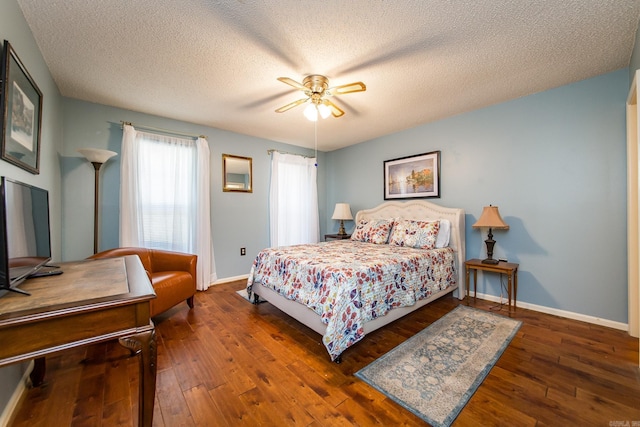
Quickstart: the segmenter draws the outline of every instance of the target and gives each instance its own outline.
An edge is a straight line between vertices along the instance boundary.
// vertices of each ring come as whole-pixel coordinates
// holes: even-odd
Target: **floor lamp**
[[[89,162],[91,162],[95,170],[94,206],[94,243],[93,251],[95,255],[98,250],[98,233],[99,223],[98,219],[99,209],[98,205],[99,197],[99,171],[102,165],[118,153],[111,151],[102,149],[90,148],[85,148],[76,150],[83,155]]]

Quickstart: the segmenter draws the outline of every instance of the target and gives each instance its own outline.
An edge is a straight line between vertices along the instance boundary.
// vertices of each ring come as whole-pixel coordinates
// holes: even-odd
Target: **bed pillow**
[[[440,219],[439,229],[435,245],[436,248],[443,248],[449,245],[451,226],[451,222],[446,219]]]
[[[378,244],[386,244],[389,238],[389,235],[393,225],[393,221],[386,219],[374,219],[370,220],[361,220],[356,226],[351,237],[352,240]]]
[[[434,249],[436,246],[436,240],[440,226],[440,221],[425,221],[403,220],[399,220],[394,223],[392,232],[388,243],[392,245],[410,247],[424,249]]]

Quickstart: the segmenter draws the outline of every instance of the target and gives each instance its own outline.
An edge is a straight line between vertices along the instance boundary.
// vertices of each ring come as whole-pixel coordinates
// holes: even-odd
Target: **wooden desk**
[[[28,296],[10,292],[0,297],[0,366],[37,358],[36,368],[44,368],[44,356],[58,351],[117,338],[122,345],[140,356],[139,412],[138,426],[152,426],[156,376],[156,346],[154,325],[150,318],[150,300],[156,296],[138,256],[127,257],[60,264],[65,274],[28,280],[19,286],[32,294]],[[43,376],[45,372],[35,372],[36,376]]]
[[[466,294],[467,298],[470,297],[470,282],[469,278],[470,270],[473,270],[474,274],[474,301],[476,297],[477,277],[477,270],[492,272],[496,272],[502,274],[506,274],[508,277],[508,286],[507,290],[508,294],[508,303],[509,311],[511,311],[511,300],[513,294],[513,305],[514,311],[516,310],[517,290],[518,281],[517,280],[517,275],[519,264],[501,261],[497,264],[485,264],[479,259],[472,259],[465,262],[466,278]]]

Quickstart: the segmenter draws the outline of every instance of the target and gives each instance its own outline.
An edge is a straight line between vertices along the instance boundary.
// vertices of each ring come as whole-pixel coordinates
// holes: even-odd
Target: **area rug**
[[[520,327],[522,322],[497,314],[461,305],[403,343],[359,371],[355,375],[433,426],[450,426],[504,351]]]

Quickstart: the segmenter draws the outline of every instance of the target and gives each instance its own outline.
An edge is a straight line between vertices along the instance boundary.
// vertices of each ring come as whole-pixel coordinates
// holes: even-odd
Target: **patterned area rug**
[[[520,327],[522,322],[503,316],[461,305],[400,345],[359,371],[355,375],[433,426],[450,426],[504,351]]]

